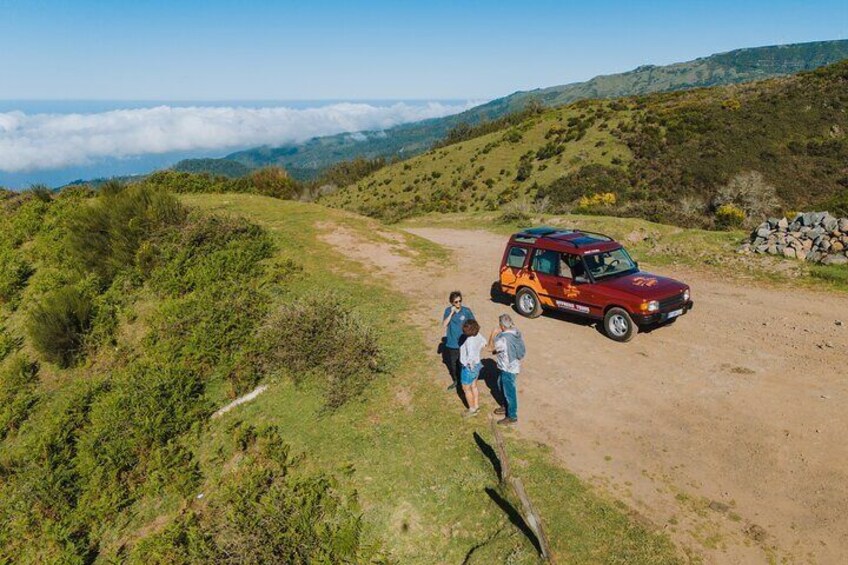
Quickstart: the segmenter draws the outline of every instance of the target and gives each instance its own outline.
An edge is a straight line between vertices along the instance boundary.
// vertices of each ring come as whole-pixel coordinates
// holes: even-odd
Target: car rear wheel
[[[530,318],[535,318],[542,314],[542,307],[537,295],[534,291],[528,288],[522,288],[516,293],[515,304],[517,311],[523,316]]]
[[[604,318],[604,329],[607,336],[612,339],[619,342],[628,342],[637,332],[637,328],[635,324],[627,311],[621,308],[615,307],[608,310]]]

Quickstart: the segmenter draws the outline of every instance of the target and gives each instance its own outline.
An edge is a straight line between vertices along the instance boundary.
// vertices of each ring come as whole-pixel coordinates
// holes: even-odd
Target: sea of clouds
[[[317,136],[368,130],[382,130],[400,124],[457,113],[471,107],[474,103],[458,104],[432,102],[420,104],[400,102],[382,106],[368,103],[337,103],[310,108],[270,107],[262,108],[214,106],[177,107],[165,105],[147,108],[123,109],[94,113],[28,113],[20,111],[0,112],[0,171],[15,173],[90,164],[104,158],[119,158],[193,150],[239,148],[261,145],[281,145],[301,142]]]

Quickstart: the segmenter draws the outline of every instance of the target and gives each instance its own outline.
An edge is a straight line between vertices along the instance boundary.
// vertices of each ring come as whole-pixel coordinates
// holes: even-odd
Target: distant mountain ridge
[[[455,115],[396,126],[383,131],[367,131],[314,138],[302,144],[273,147],[263,146],[233,153],[221,159],[205,159],[201,162],[179,163],[177,169],[214,172],[221,169],[242,170],[239,165],[249,168],[276,165],[286,167],[294,177],[306,180],[315,177],[323,169],[339,161],[362,157],[372,159],[377,157],[404,158],[423,153],[455,127],[461,124],[474,124],[498,118],[521,109],[533,101],[548,107],[559,106],[582,99],[619,97],[747,82],[814,69],[848,58],[848,39],[773,46],[744,48],[665,66],[644,65],[627,72],[594,77],[588,81],[518,92],[489,102]]]

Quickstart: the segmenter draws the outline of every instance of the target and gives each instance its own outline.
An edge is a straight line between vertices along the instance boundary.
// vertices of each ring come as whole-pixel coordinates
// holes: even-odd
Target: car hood
[[[597,284],[631,294],[644,299],[657,299],[667,297],[683,291],[688,287],[684,284],[674,279],[643,272],[638,272],[629,275],[607,279],[601,279]]]

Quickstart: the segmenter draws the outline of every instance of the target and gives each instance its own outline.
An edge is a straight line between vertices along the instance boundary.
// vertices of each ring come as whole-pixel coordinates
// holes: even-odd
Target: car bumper
[[[631,316],[637,325],[644,326],[663,323],[669,320],[687,314],[693,307],[694,303],[690,300],[682,305],[681,307],[664,312],[659,312],[651,314],[637,314]],[[678,314],[674,314],[681,310]]]

